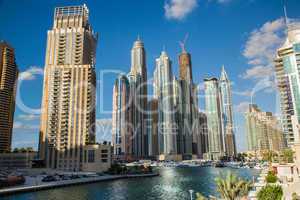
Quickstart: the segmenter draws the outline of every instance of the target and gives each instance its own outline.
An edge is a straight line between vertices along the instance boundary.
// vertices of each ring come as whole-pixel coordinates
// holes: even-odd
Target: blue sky
[[[254,100],[262,109],[278,113],[278,103],[273,74],[272,61],[275,50],[284,40],[283,0],[150,0],[113,0],[107,1],[101,0],[81,1],[73,0],[66,1],[50,0],[46,1],[30,0],[0,0],[0,39],[8,41],[15,49],[17,61],[20,72],[20,85],[15,116],[15,122],[13,140],[13,147],[33,146],[37,148],[38,140],[39,116],[31,110],[27,110],[19,104],[23,103],[28,108],[39,109],[41,104],[44,61],[46,45],[46,38],[47,30],[52,29],[54,7],[58,6],[75,5],[86,3],[90,11],[90,22],[94,30],[99,33],[99,41],[97,49],[97,78],[99,79],[101,70],[119,70],[127,73],[130,68],[130,51],[133,42],[139,34],[145,44],[147,56],[147,62],[148,78],[152,77],[154,69],[154,62],[164,45],[173,62],[173,72],[178,75],[178,54],[180,50],[178,43],[188,33],[189,37],[186,44],[186,48],[192,55],[194,82],[202,86],[204,77],[211,76],[219,76],[223,63],[233,84],[233,100],[235,112],[236,134],[239,150],[246,150],[243,112],[247,103],[251,101],[250,95],[251,91],[255,92]],[[112,106],[112,88],[116,74],[110,73],[97,85],[97,118],[101,124],[107,124],[112,115],[101,112],[101,110],[110,111]],[[286,0],[289,18],[299,18],[300,0]],[[204,99],[200,97],[200,108],[204,109]],[[103,100],[99,99],[100,93],[105,94]],[[98,129],[98,134],[103,130]],[[102,140],[102,136],[97,139]]]

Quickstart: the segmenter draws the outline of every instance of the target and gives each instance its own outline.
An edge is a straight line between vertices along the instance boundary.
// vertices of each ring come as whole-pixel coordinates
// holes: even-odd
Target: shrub
[[[275,172],[271,171],[269,171],[267,176],[266,177],[266,182],[269,183],[276,183],[277,181],[277,175],[276,177]]]
[[[263,187],[259,192],[257,196],[258,200],[281,200],[283,196],[283,191],[281,186],[277,185],[268,185],[264,187]]]

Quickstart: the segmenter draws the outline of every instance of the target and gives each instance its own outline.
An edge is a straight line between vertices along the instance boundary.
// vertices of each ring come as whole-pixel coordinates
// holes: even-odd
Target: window
[[[102,148],[101,153],[108,153],[108,150],[107,149],[103,149]]]
[[[95,151],[93,150],[88,150],[88,161],[89,163],[93,163],[95,160]]]
[[[299,51],[300,53],[300,43],[295,44],[293,45],[294,51],[298,53]]]

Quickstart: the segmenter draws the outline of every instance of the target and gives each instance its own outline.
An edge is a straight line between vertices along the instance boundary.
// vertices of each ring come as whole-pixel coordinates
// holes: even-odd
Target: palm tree
[[[237,176],[229,172],[225,178],[220,177],[216,178],[217,190],[220,194],[223,199],[228,200],[234,200],[241,199],[247,195],[252,186],[252,184],[250,181],[246,181],[237,177]]]
[[[201,194],[200,193],[196,193],[196,200],[209,200]]]

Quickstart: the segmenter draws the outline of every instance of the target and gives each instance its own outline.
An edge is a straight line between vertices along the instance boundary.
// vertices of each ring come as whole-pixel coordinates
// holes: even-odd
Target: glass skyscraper
[[[204,79],[205,91],[205,112],[207,116],[208,139],[209,145],[208,158],[213,160],[217,160],[222,156],[224,156],[224,139],[222,127],[222,109],[218,78],[210,78]]]
[[[129,120],[130,116],[130,87],[128,79],[126,75],[120,75],[116,80],[114,85],[113,92],[113,102],[112,125],[112,142],[114,149],[115,160],[127,160],[131,158],[132,154],[132,127]]]
[[[160,57],[156,59],[156,67],[154,73],[154,96],[158,101],[158,143],[160,159],[166,160],[170,158],[174,159],[173,155],[177,155],[176,133],[176,129],[174,129],[175,119],[174,107],[173,100],[173,87],[172,85],[173,81],[173,77],[171,65],[171,61],[165,51],[163,51],[160,56]]]
[[[146,123],[147,115],[147,103],[148,105],[147,96],[147,79],[146,58],[146,54],[144,44],[139,37],[134,43],[131,52],[131,70],[128,76],[130,87],[131,109],[130,118],[133,134],[133,155],[137,158],[142,158],[148,155],[148,150],[147,121]]]
[[[224,66],[223,65],[219,82],[220,91],[222,106],[222,121],[223,137],[224,135],[223,142],[224,148],[227,156],[232,156],[236,155],[236,148],[234,131],[233,116],[232,96],[231,89],[231,83],[225,70]]]

